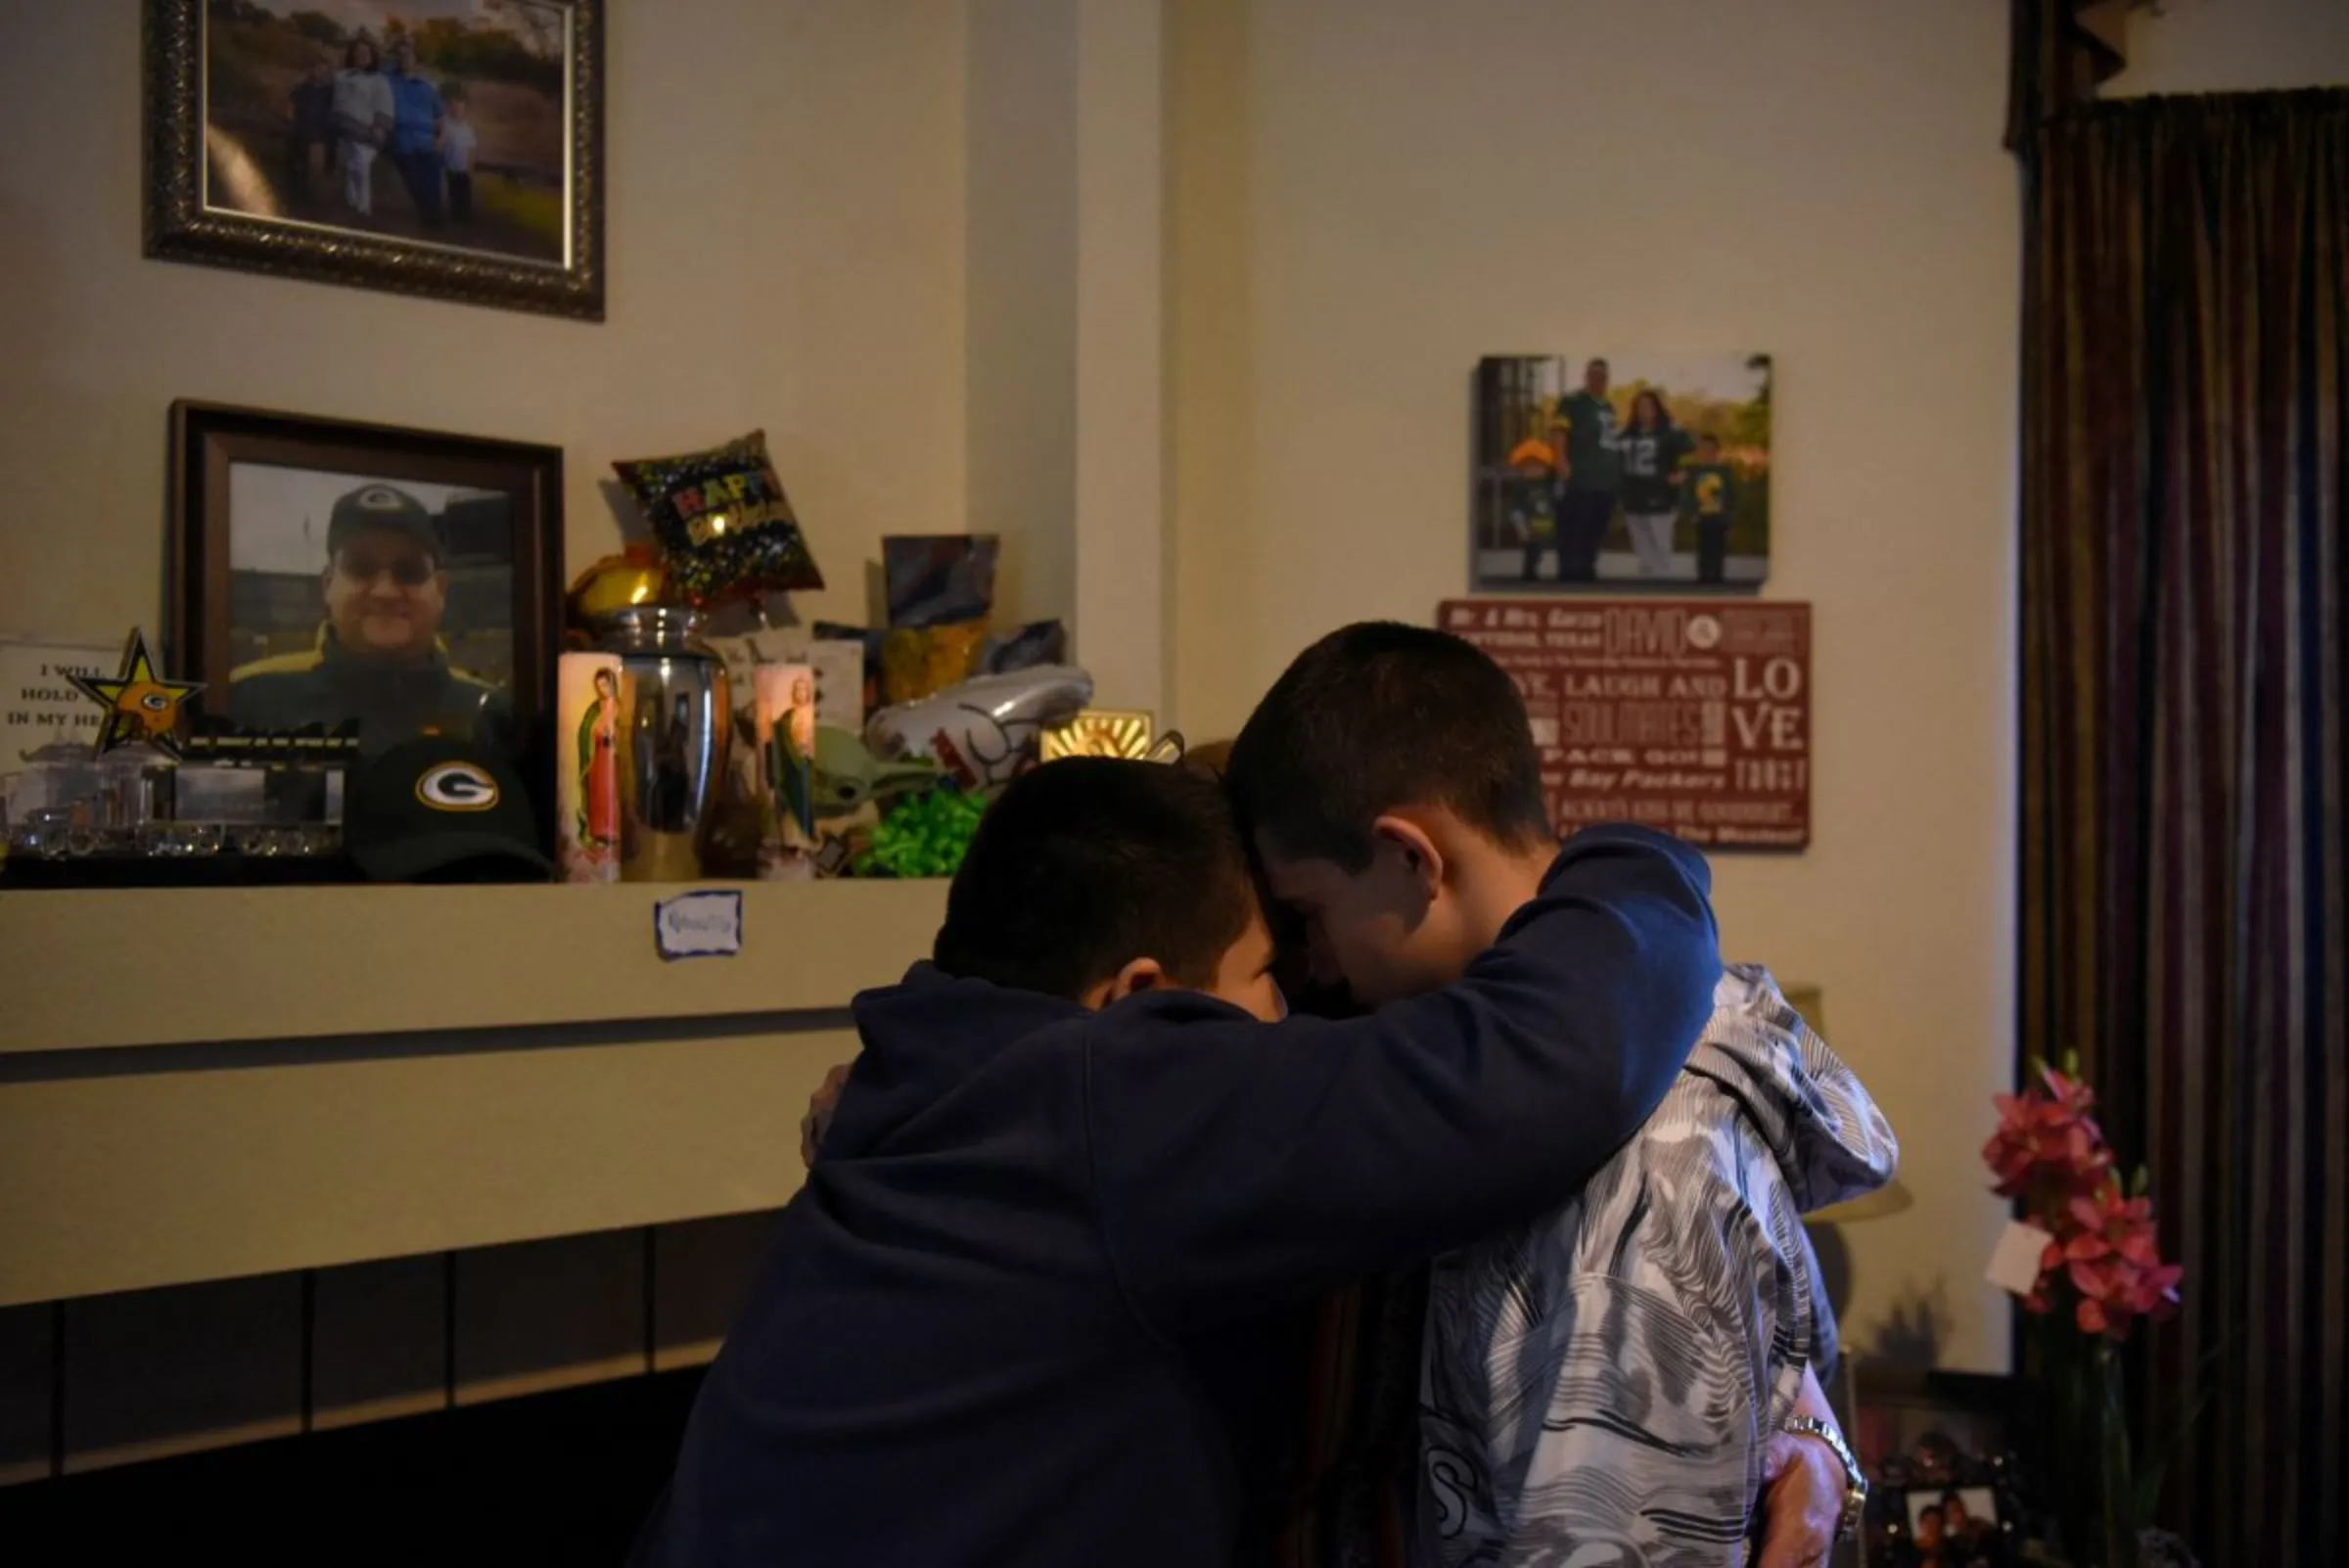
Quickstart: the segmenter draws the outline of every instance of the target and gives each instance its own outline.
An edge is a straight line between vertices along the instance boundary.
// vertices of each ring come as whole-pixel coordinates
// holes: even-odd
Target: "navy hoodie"
[[[863,1045],[808,1184],[782,1215],[770,1254],[697,1400],[670,1487],[637,1545],[644,1568],[1221,1568],[1231,1560],[1245,1479],[1236,1472],[1233,1387],[1269,1362],[1292,1309],[1325,1285],[1451,1249],[1554,1206],[1597,1170],[1662,1099],[1708,1016],[1721,965],[1702,857],[1665,835],[1609,826],[1568,840],[1537,896],[1457,984],[1359,1019],[1263,1024],[1200,992],[1149,992],[1105,1010],[946,976],[926,965],[853,1006]]]

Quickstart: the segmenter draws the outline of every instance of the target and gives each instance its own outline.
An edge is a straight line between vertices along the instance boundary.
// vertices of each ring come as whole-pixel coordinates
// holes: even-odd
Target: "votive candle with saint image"
[[[566,883],[604,883],[620,881],[622,817],[619,748],[625,675],[617,655],[570,651],[561,656],[558,669],[558,862]]]
[[[817,714],[815,669],[810,664],[776,664],[758,667],[755,676],[755,738],[764,811],[759,865],[760,880],[798,881],[812,878],[814,839],[812,773]]]

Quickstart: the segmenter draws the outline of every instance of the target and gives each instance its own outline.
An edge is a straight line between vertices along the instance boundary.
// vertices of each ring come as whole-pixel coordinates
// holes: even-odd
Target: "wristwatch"
[[[1840,1542],[1856,1536],[1862,1524],[1869,1492],[1868,1484],[1856,1458],[1839,1430],[1832,1424],[1814,1417],[1797,1415],[1786,1419],[1781,1430],[1791,1435],[1815,1438],[1826,1444],[1844,1468],[1846,1491],[1836,1538]]]

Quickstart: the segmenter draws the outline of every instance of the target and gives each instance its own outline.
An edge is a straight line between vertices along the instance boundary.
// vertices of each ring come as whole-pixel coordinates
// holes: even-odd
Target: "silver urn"
[[[621,658],[622,674],[618,755],[622,810],[620,878],[624,882],[690,881],[703,875],[703,857],[726,770],[732,719],[727,674],[720,659],[700,640],[707,617],[683,607],[648,604],[622,607],[598,621],[599,648]]]

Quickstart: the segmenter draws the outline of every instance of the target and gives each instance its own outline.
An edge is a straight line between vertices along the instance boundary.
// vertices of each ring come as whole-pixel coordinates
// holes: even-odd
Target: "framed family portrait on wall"
[[[1771,552],[1772,356],[1744,351],[1710,354],[1606,353],[1492,355],[1480,361],[1473,379],[1469,573],[1472,593],[1571,590],[1755,593],[1767,578]]]
[[[599,320],[604,316],[601,0],[146,0],[146,254],[159,257]]]
[[[535,760],[551,713],[562,589],[562,455],[559,449],[180,401],[172,407],[172,560],[168,664],[207,687],[197,702],[203,717],[260,732],[354,725],[363,755],[426,733],[476,741],[520,761]]]

